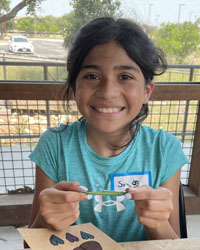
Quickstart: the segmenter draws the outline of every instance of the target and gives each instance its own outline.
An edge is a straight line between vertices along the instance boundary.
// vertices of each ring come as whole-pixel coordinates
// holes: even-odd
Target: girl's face
[[[76,89],[75,96],[78,108],[83,116],[87,119],[89,126],[96,130],[96,132],[107,133],[111,135],[119,134],[125,127],[127,130],[127,125],[137,116],[140,111],[143,104],[147,103],[154,87],[153,82],[146,86],[144,77],[139,67],[127,54],[124,49],[114,42],[111,42],[106,44],[96,46],[90,51],[83,62],[82,66],[76,81]]]

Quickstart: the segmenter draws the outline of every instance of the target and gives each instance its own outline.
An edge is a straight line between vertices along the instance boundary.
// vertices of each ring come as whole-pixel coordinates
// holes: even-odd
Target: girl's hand
[[[79,217],[79,202],[83,200],[87,200],[88,198],[87,194],[81,192],[87,191],[80,188],[80,184],[76,182],[72,182],[62,181],[49,188],[42,190],[39,195],[39,201],[40,205],[39,214],[48,225],[56,230],[61,230],[65,228],[75,222]]]
[[[124,196],[128,199],[136,201],[135,202],[135,210],[138,216],[138,220],[147,227],[150,228],[156,228],[160,227],[161,223],[168,220],[173,209],[173,202],[172,200],[173,196],[172,192],[168,189],[163,187],[160,187],[156,189],[154,189],[149,186],[142,186],[132,189],[127,189],[127,194]]]

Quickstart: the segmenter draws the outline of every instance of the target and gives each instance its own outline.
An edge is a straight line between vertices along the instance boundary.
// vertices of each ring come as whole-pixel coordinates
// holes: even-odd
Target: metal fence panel
[[[62,123],[72,122],[81,117],[74,101],[70,101],[70,110],[67,114],[61,101],[44,101],[12,100],[7,101],[2,101],[0,111],[0,194],[16,192],[29,192],[34,188],[35,170],[34,164],[29,160],[28,156],[34,148],[41,134],[49,127],[54,127]],[[149,125],[156,129],[163,129],[173,134],[179,138],[182,144],[183,150],[190,160],[191,160],[198,104],[198,101],[190,101],[188,107],[187,122],[185,118],[186,114],[185,111],[188,104],[186,101],[150,101],[150,113],[144,124]],[[190,162],[182,168],[181,179],[183,183],[187,185],[190,168]]]

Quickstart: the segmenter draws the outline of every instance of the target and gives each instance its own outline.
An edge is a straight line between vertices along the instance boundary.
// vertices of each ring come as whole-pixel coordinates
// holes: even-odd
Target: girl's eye
[[[134,78],[132,76],[125,74],[120,76],[120,80],[132,80]]]
[[[98,80],[99,80],[99,77],[95,74],[89,74],[85,76],[84,75],[84,79]]]

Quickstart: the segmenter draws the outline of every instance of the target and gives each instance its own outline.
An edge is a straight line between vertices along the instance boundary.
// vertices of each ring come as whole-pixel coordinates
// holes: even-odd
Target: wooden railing
[[[43,81],[0,81],[0,99],[9,100],[63,100],[63,91],[65,87],[65,82]],[[155,84],[156,86],[151,96],[151,100],[155,101],[162,100],[170,100],[168,101],[177,100],[200,100],[200,82],[186,82],[182,83],[172,82],[160,82]]]
[[[176,82],[171,82],[169,83],[157,83],[151,98],[152,101],[160,101],[166,100],[171,101],[178,100],[178,101],[182,100],[189,101],[193,100],[198,101],[198,110],[193,149],[191,161],[191,165],[189,177],[188,187],[185,187],[185,196],[186,214],[195,214],[200,213],[200,82],[191,83],[191,82],[178,83]],[[58,82],[42,81],[38,82],[20,81],[0,81],[0,100],[63,100],[63,90],[65,86],[64,82]]]

